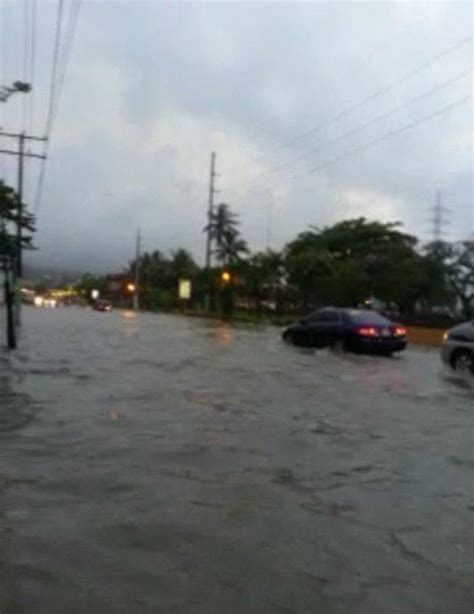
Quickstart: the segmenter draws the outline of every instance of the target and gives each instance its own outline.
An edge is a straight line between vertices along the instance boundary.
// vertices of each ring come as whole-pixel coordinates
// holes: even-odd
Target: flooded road
[[[455,377],[442,368],[436,350],[411,349],[397,358],[362,357],[288,347],[280,341],[278,328],[232,327],[197,319],[125,312],[105,314],[73,308],[51,310],[24,309],[23,339],[16,354],[0,354],[0,614],[130,613],[237,614],[302,613],[471,614],[474,610],[473,382]]]

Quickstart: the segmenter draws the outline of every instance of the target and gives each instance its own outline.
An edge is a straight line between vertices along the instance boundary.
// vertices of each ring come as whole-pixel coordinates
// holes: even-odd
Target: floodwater
[[[435,350],[412,349],[392,359],[301,349],[282,344],[277,328],[237,327],[190,318],[126,312],[104,314],[76,308],[25,310],[21,347],[15,354],[0,353],[0,614],[132,613],[235,614],[303,613],[400,614],[473,614],[474,604],[473,382],[446,372]]]

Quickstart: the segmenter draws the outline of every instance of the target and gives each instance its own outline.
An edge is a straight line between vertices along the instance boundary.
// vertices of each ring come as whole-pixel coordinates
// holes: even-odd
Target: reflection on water
[[[441,373],[442,380],[449,384],[458,388],[465,391],[474,392],[474,377],[469,374],[465,374],[454,371],[448,370],[448,367],[445,367]]]
[[[226,347],[231,345],[234,339],[234,329],[232,325],[228,323],[222,322],[216,322],[209,328],[212,333],[212,337],[216,342],[219,346]]]
[[[137,314],[135,311],[128,309],[124,310],[120,310],[119,313],[122,318],[127,319],[133,319],[137,318]]]
[[[0,377],[0,439],[3,434],[20,429],[26,426],[33,420],[38,409],[38,405],[26,394],[21,392],[15,391],[10,377],[4,375]]]

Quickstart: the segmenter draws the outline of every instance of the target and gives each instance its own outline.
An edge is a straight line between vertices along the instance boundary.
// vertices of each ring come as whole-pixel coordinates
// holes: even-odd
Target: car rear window
[[[368,310],[347,310],[345,313],[349,321],[356,324],[366,324],[384,326],[391,324],[390,320],[376,312]]]
[[[312,321],[327,322],[336,322],[340,320],[339,314],[335,311],[323,310],[312,312],[306,319]]]

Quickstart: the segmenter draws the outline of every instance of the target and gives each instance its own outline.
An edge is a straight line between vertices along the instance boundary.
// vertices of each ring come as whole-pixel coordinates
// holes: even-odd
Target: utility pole
[[[22,223],[21,223],[23,215],[23,187],[24,165],[24,152],[25,134],[23,132],[19,134],[18,141],[18,181],[17,185],[18,205],[17,230],[17,261],[16,272],[19,279],[22,277],[23,270],[22,261],[23,261],[21,244],[22,240]]]
[[[1,153],[17,156],[18,160],[18,182],[17,186],[18,204],[17,229],[17,243],[16,266],[16,274],[20,279],[22,275],[22,248],[21,244],[22,236],[22,228],[21,223],[23,215],[23,188],[24,166],[24,157],[33,158],[46,159],[45,155],[36,154],[29,152],[25,153],[24,148],[26,140],[37,141],[46,141],[47,137],[39,137],[27,135],[23,132],[19,133],[12,133],[0,131],[0,136],[8,137],[18,139],[18,151],[4,149],[0,149]]]
[[[20,81],[16,81],[10,86],[0,85],[0,102],[7,102],[8,98],[15,93],[21,92],[22,93],[26,93],[31,92],[32,88],[31,84],[24,82]]]
[[[23,273],[22,242],[22,222],[24,214],[23,205],[23,189],[24,167],[24,157],[33,158],[46,159],[45,155],[36,154],[29,152],[25,153],[24,148],[26,140],[37,141],[47,141],[46,137],[39,137],[27,135],[23,132],[19,133],[13,133],[0,131],[0,136],[18,139],[18,150],[0,149],[0,153],[3,153],[16,156],[18,160],[17,188],[18,206],[16,225],[16,248],[14,268],[17,279],[15,284],[18,285],[18,280],[21,279]],[[17,294],[16,299],[15,321],[17,325],[20,326],[20,298]],[[14,290],[10,289],[11,295],[14,296]]]
[[[3,256],[4,294],[4,298],[6,310],[6,336],[8,349],[16,349],[16,333],[14,317],[14,298],[12,288],[12,267],[9,261],[11,259],[6,255]]]
[[[211,235],[211,227],[212,219],[214,208],[214,194],[216,193],[215,186],[215,180],[216,174],[215,169],[216,157],[216,153],[212,151],[211,155],[210,174],[209,187],[208,210],[207,216],[208,220],[206,243],[206,259],[205,264],[206,270],[210,270],[211,260],[211,250],[212,246]]]
[[[134,284],[133,307],[135,311],[139,311],[139,295],[140,273],[141,245],[141,236],[140,229],[137,229],[136,242],[135,267]]]

